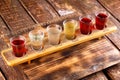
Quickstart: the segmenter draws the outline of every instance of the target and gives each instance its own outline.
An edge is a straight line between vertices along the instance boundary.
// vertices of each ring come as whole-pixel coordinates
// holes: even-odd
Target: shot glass
[[[92,31],[93,24],[92,21],[92,17],[88,15],[88,16],[79,17],[80,25],[80,30],[81,34],[87,35],[91,33]]]
[[[41,50],[42,49],[44,45],[43,42],[44,36],[44,32],[40,30],[33,30],[29,32],[29,37],[31,42],[31,46],[33,50]]]
[[[96,29],[101,30],[103,30],[106,26],[106,25],[109,15],[106,11],[98,11],[100,12],[96,12],[95,15],[95,25]]]
[[[56,45],[60,43],[60,37],[62,30],[61,26],[56,24],[52,24],[47,27],[48,39],[49,43],[53,45]]]
[[[69,20],[65,20],[63,23],[64,29],[64,33],[67,39],[71,40],[75,38],[75,32],[78,25],[78,22],[77,21],[72,19],[67,19]]]
[[[21,57],[26,54],[27,49],[26,48],[25,43],[26,45],[26,41],[24,36],[17,36],[10,38],[10,43],[12,47],[13,53],[16,57]]]

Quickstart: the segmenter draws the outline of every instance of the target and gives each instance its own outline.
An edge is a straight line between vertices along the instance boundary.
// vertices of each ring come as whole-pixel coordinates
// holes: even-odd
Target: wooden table
[[[8,41],[11,36],[7,34],[23,34],[27,33],[32,29],[33,29],[31,26],[37,23],[42,23],[46,25],[53,23],[49,21],[55,20],[66,17],[66,16],[71,17],[68,15],[73,15],[73,19],[74,18],[74,14],[78,14],[79,16],[86,15],[94,15],[95,12],[100,10],[104,10],[110,13],[110,18],[111,24],[106,25],[109,26],[117,26],[117,31],[111,34],[105,36],[100,40],[96,39],[89,41],[83,43],[63,50],[47,56],[33,60],[31,64],[29,64],[25,63],[17,66],[12,67],[8,66],[1,56],[0,57],[0,66],[2,77],[3,80],[7,79],[8,80],[75,80],[79,79],[84,80],[107,80],[109,79],[118,80],[120,79],[119,75],[120,65],[119,66],[120,58],[120,45],[119,40],[120,42],[120,35],[119,37],[120,31],[119,32],[120,28],[119,29],[120,23],[119,24],[120,18],[120,10],[119,5],[120,7],[120,1],[118,0],[111,0],[113,1],[107,0],[12,0],[10,4],[6,4],[5,0],[0,0],[0,30],[0,51],[9,47],[9,41]],[[114,67],[109,67],[112,66]]]

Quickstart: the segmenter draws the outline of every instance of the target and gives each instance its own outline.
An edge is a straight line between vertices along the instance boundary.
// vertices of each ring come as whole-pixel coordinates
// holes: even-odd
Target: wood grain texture
[[[119,52],[116,48],[112,46],[112,44],[107,41],[105,40],[107,39],[103,39],[99,40],[94,40],[75,46],[71,48],[66,49],[60,52],[43,57],[36,61],[34,61],[29,65],[24,64],[22,65],[24,69],[25,74],[27,75],[30,80],[49,80],[47,79],[54,80],[63,80],[61,79],[70,80],[74,80],[85,77],[86,76],[90,74],[103,69],[110,66],[115,64],[119,62],[120,56]]]
[[[79,80],[109,80],[107,78],[102,71],[95,73],[86,77],[82,79]]]
[[[5,80],[5,79],[2,73],[1,72],[0,70],[0,80]]]
[[[113,80],[120,80],[120,63],[118,64],[108,68],[105,70],[109,77]]]
[[[58,15],[54,9],[44,0],[19,0],[22,4],[28,11],[31,15],[31,17],[32,15],[34,19],[37,23],[40,22],[38,23],[45,22],[46,22],[50,20],[58,17]]]
[[[8,47],[7,42],[8,42],[7,37],[7,35],[5,34],[10,33],[9,29],[7,27],[4,23],[2,19],[1,18],[0,16],[0,52],[3,48],[4,49]]]
[[[106,36],[111,40],[111,42],[115,45],[116,45],[117,48],[120,49],[120,42],[119,44],[120,40],[120,35],[119,37],[120,33],[120,26],[119,28],[120,24],[117,20],[113,19],[115,18],[110,18],[110,19],[117,27],[117,31]]]
[[[5,42],[3,38],[0,38],[0,51],[4,49],[8,48],[8,46],[6,42]],[[1,55],[1,54],[0,53],[0,55]]]
[[[28,80],[23,71],[21,67],[19,66],[14,67],[10,67],[3,61],[1,57],[0,58],[0,67],[2,70],[7,79],[8,80]]]
[[[96,1],[98,0],[48,0],[60,15],[63,16],[74,13],[76,13],[76,12],[83,15],[94,15],[95,13],[96,12],[100,10],[104,10],[104,8]]]
[[[80,9],[78,13],[78,9],[73,6],[74,1],[72,0],[48,0],[46,1],[50,1],[49,2],[55,9],[59,14],[60,16],[64,16],[70,14],[77,14],[75,13],[81,14],[83,12],[80,12]]]
[[[94,15],[95,12],[101,9],[99,6],[99,3],[96,0],[60,0],[60,1],[58,1],[60,6],[60,1],[61,1],[61,4],[64,4],[64,2],[63,1],[67,1],[67,3],[69,3],[71,7],[73,7],[75,10],[78,11],[79,13],[82,13],[83,15],[88,15],[88,14],[90,15],[93,14]],[[50,0],[50,1],[53,1],[53,4],[55,4],[55,3],[58,4],[58,3],[56,3],[57,1],[56,0]],[[59,11],[59,10],[58,11]]]
[[[118,19],[120,22],[120,14],[119,16],[120,12],[120,6],[119,8],[120,4],[120,0],[111,0],[113,1],[105,0],[98,0],[107,10],[108,8],[108,12],[109,11],[113,14],[111,15],[115,15],[113,16]]]
[[[0,18],[0,36],[7,34],[5,33],[10,33],[10,31],[6,25],[4,23],[1,17]]]
[[[2,0],[0,0],[0,12],[2,17],[5,21],[10,29],[11,30],[15,32],[16,30],[16,32],[21,30],[34,24],[34,22],[33,21],[24,9],[18,1],[19,0],[12,0],[11,6],[6,5]]]
[[[3,0],[4,2],[5,3],[7,4],[5,5],[11,6],[12,0]]]

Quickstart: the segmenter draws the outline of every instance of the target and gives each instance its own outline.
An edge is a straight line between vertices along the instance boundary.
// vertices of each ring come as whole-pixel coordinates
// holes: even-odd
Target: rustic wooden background
[[[32,63],[28,65],[27,63],[13,67],[9,67],[3,60],[1,56],[0,57],[0,80],[6,80],[4,79],[11,80],[75,80],[79,79],[84,80],[119,80],[120,78],[119,73],[120,75],[120,52],[119,54],[120,46],[120,42],[119,44],[120,38],[120,27],[119,29],[120,23],[120,0],[12,0],[10,4],[6,3],[6,0],[0,0],[0,50],[4,49],[8,47],[9,47],[9,43],[8,39],[11,37],[7,36],[7,35],[13,32],[15,32],[19,33],[19,31],[26,29],[37,23],[41,23],[48,22],[55,19],[64,17],[65,16],[73,14],[77,14],[81,16],[84,15],[94,15],[95,12],[100,10],[104,10],[108,11],[110,15],[111,15],[109,19],[112,22],[106,26],[112,26],[116,25],[118,29],[116,32],[111,34],[107,35],[100,40],[95,39],[81,44],[61,51],[54,54],[43,57],[32,61]]]

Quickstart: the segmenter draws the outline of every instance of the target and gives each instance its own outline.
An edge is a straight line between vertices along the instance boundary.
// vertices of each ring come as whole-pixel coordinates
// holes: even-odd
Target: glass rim
[[[62,31],[62,27],[60,25],[56,24],[51,24],[47,26],[47,31],[50,29],[55,29],[60,31],[61,33]]]
[[[78,25],[78,21],[74,19],[67,19],[63,21],[63,26],[68,22],[74,22],[76,27]]]
[[[20,35],[16,36],[15,36],[11,38],[10,39],[10,44],[14,46],[20,46],[25,44],[26,42],[26,38],[24,36]],[[24,43],[20,45],[16,45],[11,42],[15,40],[24,40]],[[16,38],[23,38],[21,39],[14,39]]]
[[[79,19],[79,21],[83,23],[88,24],[92,23],[93,21],[91,16],[80,16]],[[90,21],[91,22],[87,22],[87,23],[81,20],[84,18],[88,18]]]
[[[32,35],[34,35],[32,32],[36,31],[34,32],[37,33],[37,34],[42,33],[43,38],[44,36],[44,32],[41,30],[39,30],[35,31],[37,30],[33,30],[29,32],[29,37]]]
[[[67,19],[63,21],[63,25],[64,24],[67,22],[72,21],[77,22],[77,20],[73,19]]]
[[[97,17],[101,19],[105,19],[105,18],[101,18],[98,16],[97,15],[101,13],[105,14],[107,17],[106,18],[109,18],[110,14],[106,11],[102,10],[95,12],[95,17]]]
[[[79,20],[81,20],[83,18],[89,18],[92,22],[93,16],[91,15],[81,15],[83,16],[79,16]]]

